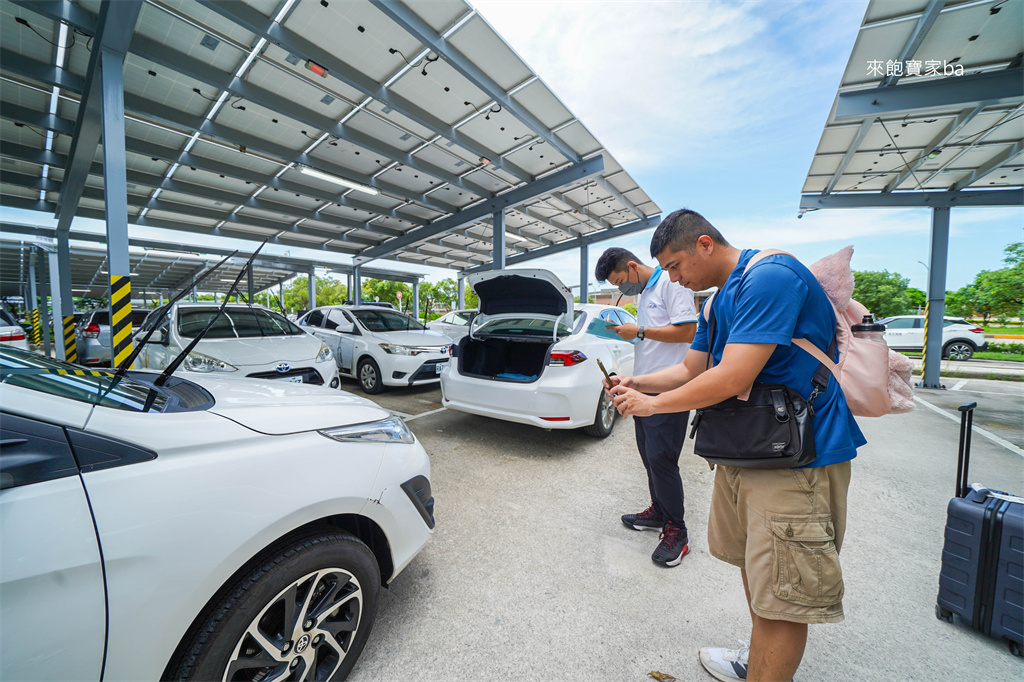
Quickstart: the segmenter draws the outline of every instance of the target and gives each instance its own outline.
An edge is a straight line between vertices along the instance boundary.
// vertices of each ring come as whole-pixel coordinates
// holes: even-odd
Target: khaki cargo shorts
[[[843,620],[842,600],[844,589],[839,554],[845,529],[847,498],[852,465],[849,461],[817,468],[757,470],[717,466],[708,526],[708,548],[715,557],[746,570],[752,611],[763,618],[803,623],[835,623]]]

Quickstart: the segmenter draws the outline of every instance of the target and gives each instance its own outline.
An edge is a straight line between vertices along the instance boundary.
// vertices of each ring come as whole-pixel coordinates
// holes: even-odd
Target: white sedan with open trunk
[[[480,313],[474,319],[468,334],[454,347],[453,358],[441,375],[443,406],[454,410],[552,429],[581,428],[590,435],[605,437],[611,433],[618,414],[602,386],[602,374],[596,361],[600,360],[610,374],[632,375],[634,351],[632,342],[624,341],[607,326],[636,322],[628,312],[618,307],[588,304],[575,307],[570,291],[548,270],[497,270],[470,276],[468,280],[480,299]]]

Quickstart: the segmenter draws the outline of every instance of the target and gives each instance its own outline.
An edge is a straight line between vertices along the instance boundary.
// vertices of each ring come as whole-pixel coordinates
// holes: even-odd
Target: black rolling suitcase
[[[948,504],[936,614],[940,619],[952,622],[954,613],[973,628],[993,637],[1007,639],[1011,653],[1022,657],[1022,632],[1024,628],[1024,505],[1019,498],[976,485],[968,486],[969,466],[974,403],[960,406],[961,424],[956,494]]]

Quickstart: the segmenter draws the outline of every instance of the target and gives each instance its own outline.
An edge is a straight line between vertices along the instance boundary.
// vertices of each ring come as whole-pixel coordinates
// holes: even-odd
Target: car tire
[[[970,342],[959,340],[955,340],[946,344],[942,353],[943,358],[955,360],[969,360],[973,355],[975,350],[974,346]]]
[[[383,384],[379,366],[372,358],[367,357],[362,359],[358,364],[356,377],[362,390],[368,394],[380,394],[385,388]]]
[[[583,427],[583,432],[591,436],[599,438],[606,438],[611,434],[618,416],[618,413],[610,397],[602,388],[596,411],[594,423],[589,426]]]
[[[381,581],[377,560],[366,545],[351,535],[337,531],[320,533],[298,540],[270,556],[224,591],[219,601],[193,627],[170,667],[166,680],[217,680],[277,678],[344,680],[355,664],[374,624]],[[316,614],[305,623],[297,621],[310,612]],[[294,622],[287,626],[289,604],[294,612],[289,616]]]

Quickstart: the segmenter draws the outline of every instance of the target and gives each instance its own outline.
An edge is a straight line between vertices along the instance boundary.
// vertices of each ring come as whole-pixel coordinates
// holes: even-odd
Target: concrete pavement
[[[350,680],[649,680],[648,671],[668,672],[680,680],[712,680],[696,662],[699,646],[731,646],[749,634],[749,621],[738,570],[714,559],[706,552],[706,524],[713,475],[687,442],[681,460],[692,551],[677,568],[665,569],[650,562],[657,535],[626,530],[618,516],[648,505],[645,474],[636,452],[631,421],[620,421],[609,439],[595,440],[577,432],[549,431],[438,409],[438,388],[384,392],[377,402],[411,415],[410,425],[430,453],[438,525],[433,540],[383,595],[375,631]],[[958,426],[949,416],[960,402],[979,401],[976,423],[1020,449],[1023,400],[1020,383],[971,380],[957,390],[916,392],[928,404],[907,415],[859,420],[869,442],[854,462],[847,538],[843,552],[846,622],[813,627],[798,680],[1017,680],[1024,667],[1002,644],[934,616],[946,505],[954,490]],[[1024,494],[1024,457],[991,439],[975,436],[970,479]]]

